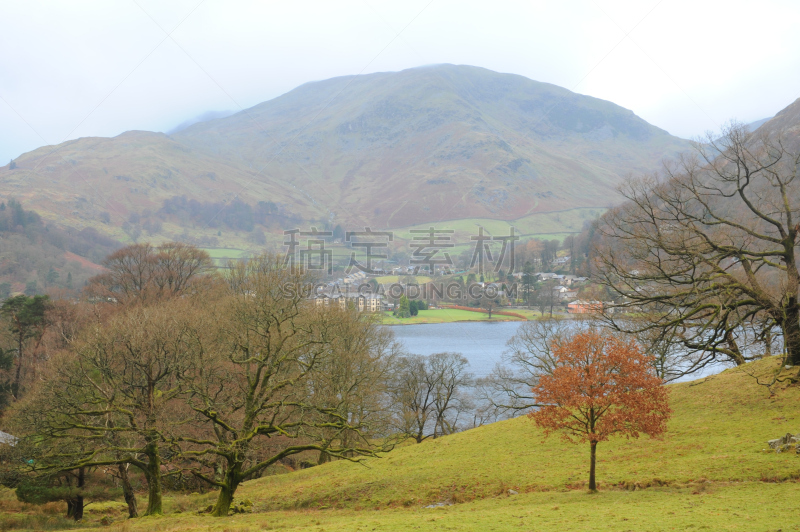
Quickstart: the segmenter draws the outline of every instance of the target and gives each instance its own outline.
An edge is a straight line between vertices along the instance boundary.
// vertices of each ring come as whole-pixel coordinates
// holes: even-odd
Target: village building
[[[564,286],[557,286],[553,288],[554,297],[559,300],[563,301],[573,299],[578,296],[578,291]]]

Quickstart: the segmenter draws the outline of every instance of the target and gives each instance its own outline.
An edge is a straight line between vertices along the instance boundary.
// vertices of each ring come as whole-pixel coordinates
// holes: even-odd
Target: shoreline
[[[516,322],[524,322],[532,320],[512,319],[473,319],[471,320],[467,319],[436,322],[432,321],[409,323],[381,323],[381,325],[390,326],[398,326],[421,325],[438,325],[450,323],[487,322],[493,323]]]

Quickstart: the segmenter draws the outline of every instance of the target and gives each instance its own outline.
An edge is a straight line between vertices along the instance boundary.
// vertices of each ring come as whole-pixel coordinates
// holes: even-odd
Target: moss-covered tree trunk
[[[128,474],[128,464],[119,464],[118,468],[123,491],[124,498],[128,509],[129,518],[134,518],[138,517],[138,512],[137,501]]]
[[[227,470],[219,492],[217,501],[210,515],[217,517],[223,517],[228,516],[235,492],[242,480],[241,475],[241,465],[234,460]]]
[[[786,347],[787,359],[787,364],[793,366],[800,366],[800,307],[796,296],[790,296],[784,309],[785,319],[785,323],[783,324],[784,336],[784,342]]]
[[[151,440],[146,447],[146,453],[148,457],[148,463],[145,470],[145,475],[148,482],[148,508],[144,515],[160,515],[163,513],[162,502],[162,491],[161,462],[157,442]]]
[[[144,454],[148,457],[148,463],[145,472],[148,482],[148,507],[145,515],[160,515],[163,513],[162,504],[162,487],[161,464],[159,449],[159,445],[160,437],[155,428],[157,424],[155,393],[156,381],[150,376],[148,376],[147,395],[147,419],[146,423],[147,431],[145,434],[146,445]]]
[[[317,465],[321,465],[325,463],[327,463],[331,461],[331,457],[330,456],[326,451],[322,450],[319,455],[318,462],[317,460]]]

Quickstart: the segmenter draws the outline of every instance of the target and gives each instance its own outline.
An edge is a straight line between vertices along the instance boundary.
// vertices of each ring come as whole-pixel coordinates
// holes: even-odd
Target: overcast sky
[[[463,0],[344,1],[126,0],[52,2],[0,0],[0,162],[37,147],[83,136],[113,136],[130,129],[165,131],[208,110],[239,110],[273,98],[305,82],[343,75],[399,70],[434,63],[468,64],[516,74],[615,102],[674,135],[689,138],[717,128],[732,117],[747,122],[770,116],[800,97],[800,1],[716,1],[694,0],[467,2]]]

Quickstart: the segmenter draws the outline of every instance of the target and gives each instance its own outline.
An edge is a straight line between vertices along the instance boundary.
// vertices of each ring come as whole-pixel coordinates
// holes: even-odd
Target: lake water
[[[460,353],[470,361],[470,370],[477,377],[483,377],[489,374],[496,363],[500,361],[507,342],[516,332],[522,322],[510,321],[506,322],[463,322],[394,326],[390,327],[398,341],[402,342],[409,353],[424,355],[448,351]]]
[[[470,362],[470,371],[477,377],[483,377],[489,374],[493,368],[502,358],[502,354],[507,348],[506,343],[517,331],[523,322],[510,321],[508,322],[463,322],[394,326],[390,327],[398,341],[402,342],[409,353],[424,355],[442,352],[456,352],[462,354]],[[678,379],[678,381],[690,381],[721,372],[730,365],[716,364],[705,368],[700,372]]]

